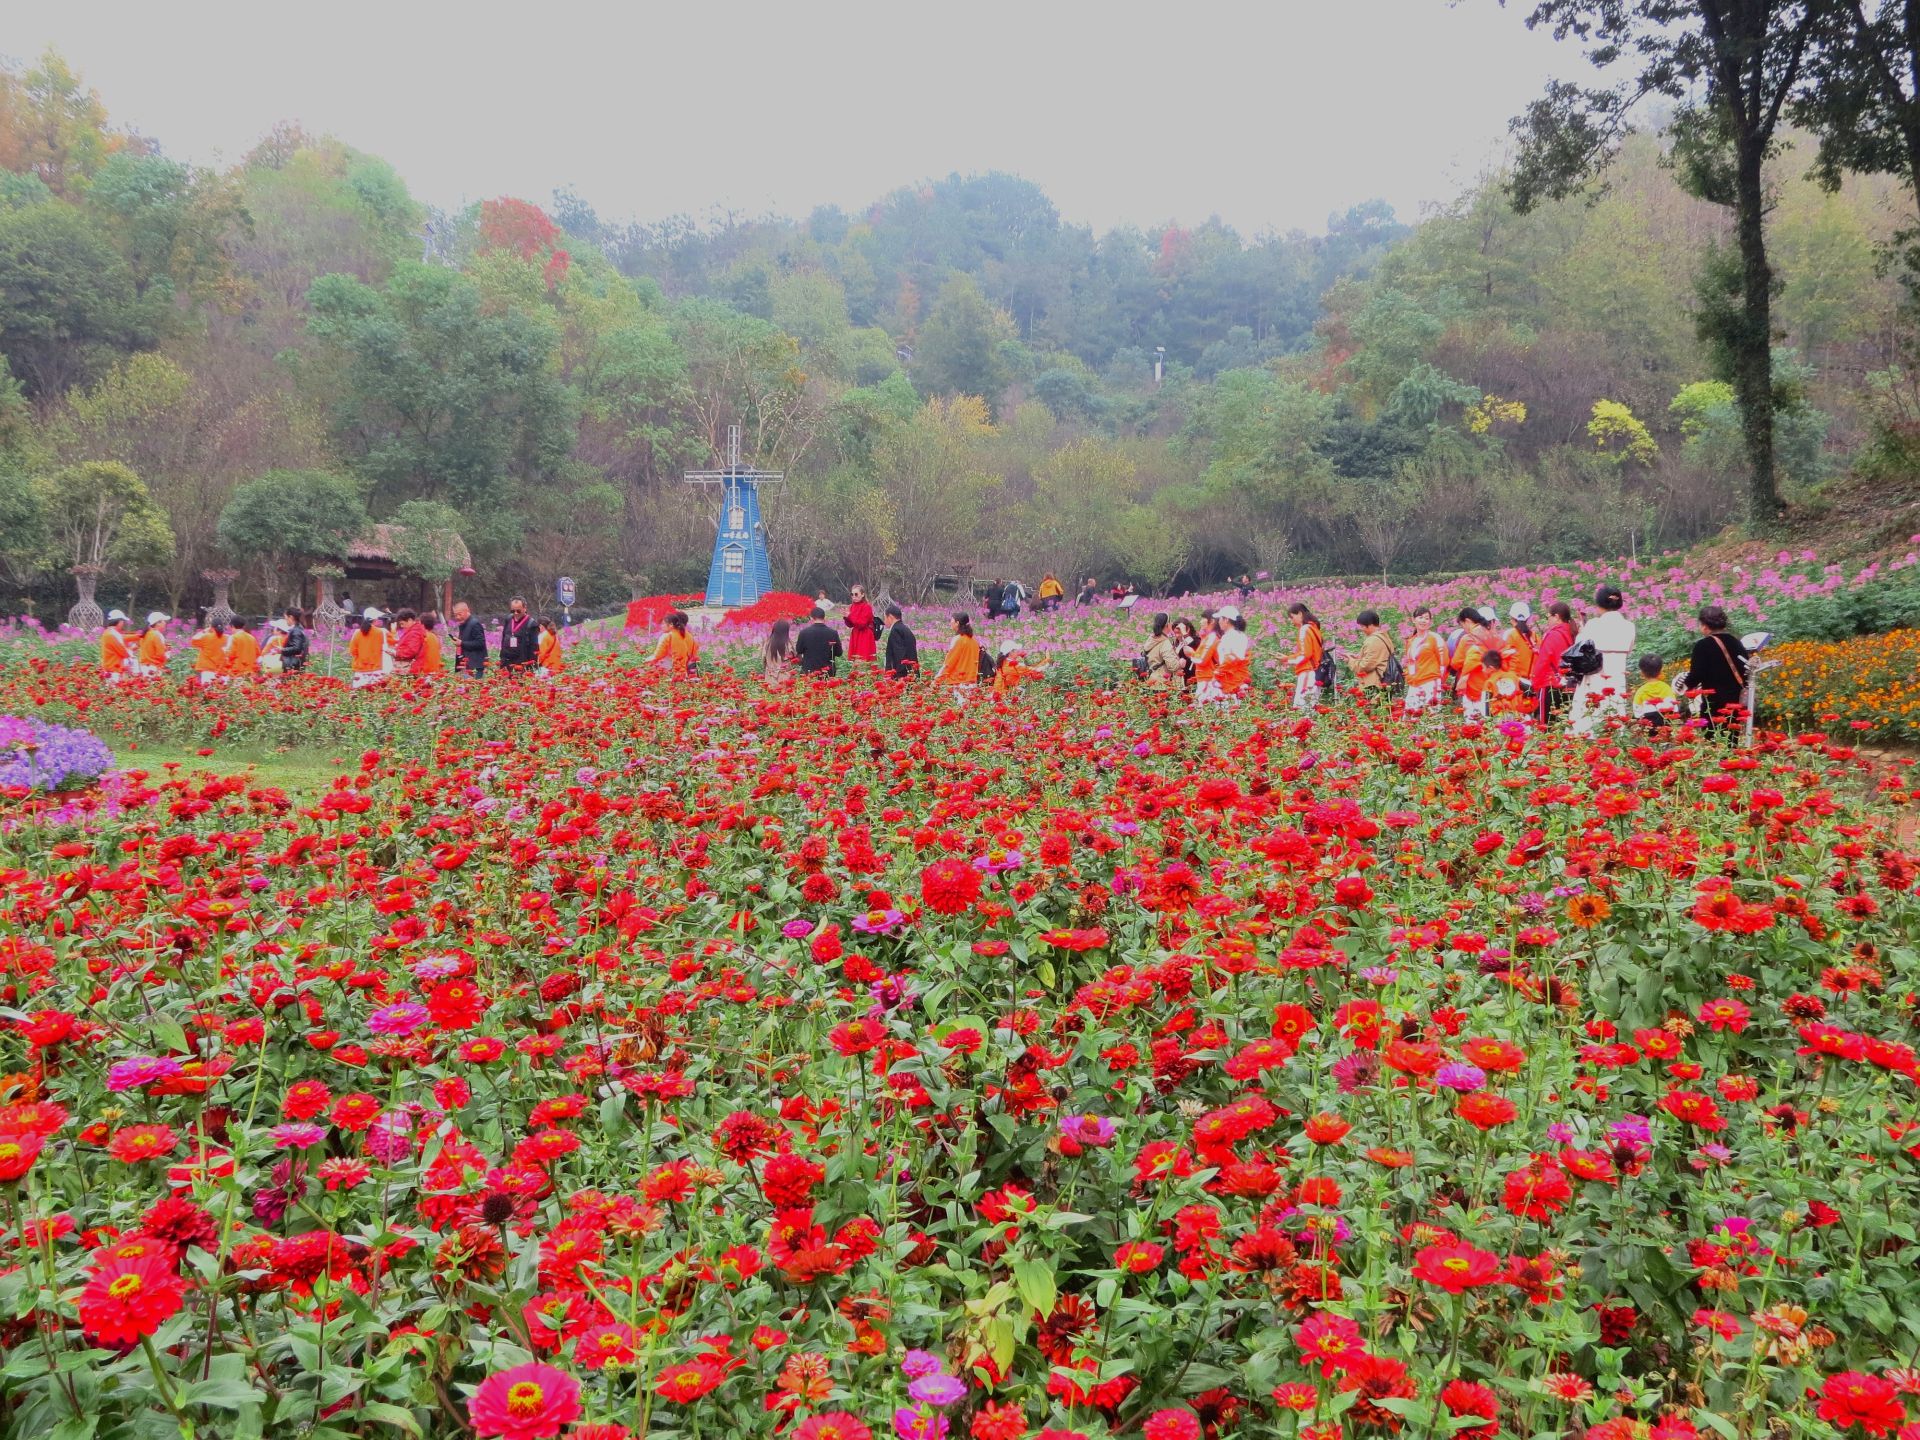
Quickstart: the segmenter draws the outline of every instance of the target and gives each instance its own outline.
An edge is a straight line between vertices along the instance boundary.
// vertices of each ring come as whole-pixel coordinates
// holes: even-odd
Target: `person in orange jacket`
[[[129,619],[123,611],[115,609],[108,612],[105,626],[100,637],[100,664],[103,677],[111,684],[119,683],[131,670],[133,663],[133,652],[124,631]]]
[[[1201,628],[1193,647],[1192,660],[1193,696],[1196,704],[1205,704],[1219,699],[1221,694],[1218,678],[1220,664],[1218,650],[1225,624],[1214,611],[1205,611],[1202,616]]]
[[[980,652],[978,642],[973,636],[971,617],[966,611],[954,612],[953,635],[943,664],[935,679],[935,684],[953,689],[957,699],[971,696],[977,688],[980,675]]]
[[[1499,654],[1498,642],[1491,629],[1496,618],[1490,609],[1467,607],[1458,615],[1465,631],[1454,661],[1457,674],[1456,690],[1461,702],[1463,716],[1470,718],[1485,718],[1488,712],[1487,700],[1489,673],[1486,663],[1487,656]]]
[[[162,628],[170,618],[165,612],[153,611],[146,618],[146,624],[136,649],[134,673],[145,676],[157,676],[165,672],[169,659],[169,653]]]
[[[1532,703],[1518,675],[1508,668],[1507,658],[1503,651],[1490,649],[1485,653],[1482,663],[1486,679],[1487,711],[1493,718],[1524,717],[1532,711]]]
[[[410,673],[416,676],[436,677],[446,673],[441,640],[438,634],[439,617],[436,611],[427,611],[419,617],[423,632],[419,656],[415,659]]]
[[[1010,698],[1019,685],[1043,675],[1043,671],[1026,663],[1024,652],[1016,640],[1008,637],[1000,642],[998,648],[999,658],[993,678],[993,691],[997,697]]]
[[[353,688],[365,688],[381,683],[385,676],[387,657],[387,634],[375,622],[383,617],[378,609],[370,609],[361,612],[359,625],[350,638],[348,646],[351,665],[351,684]]]
[[[1246,621],[1236,606],[1224,606],[1215,611],[1215,620],[1222,628],[1215,649],[1217,660],[1215,683],[1217,697],[1225,704],[1237,706],[1252,683],[1252,643],[1247,631]]]
[[[683,611],[675,610],[666,615],[667,628],[648,664],[668,663],[670,672],[674,677],[684,677],[692,673],[698,661],[699,644],[689,633],[689,618]]]
[[[1432,614],[1426,606],[1420,606],[1412,612],[1413,631],[1406,641],[1404,666],[1407,677],[1405,708],[1408,714],[1418,714],[1440,702],[1442,685],[1449,667],[1445,640],[1432,629]]]
[[[1319,622],[1305,602],[1296,602],[1288,607],[1287,616],[1299,628],[1296,650],[1289,657],[1289,666],[1294,678],[1293,707],[1300,710],[1312,709],[1320,697],[1317,673],[1324,655],[1324,642]]]
[[[227,672],[227,632],[224,624],[208,622],[189,639],[189,646],[196,652],[193,667],[196,685],[204,687],[217,683]]]
[[[1523,689],[1529,688],[1534,665],[1535,642],[1530,604],[1517,600],[1510,606],[1508,614],[1511,623],[1504,636],[1502,647],[1505,670],[1519,679]]]
[[[236,626],[228,640],[226,656],[226,674],[229,681],[258,678],[260,648],[257,640],[250,630],[243,626]]]
[[[542,617],[539,622],[541,632],[538,645],[537,664],[543,674],[549,678],[559,675],[564,669],[564,659],[559,628],[550,618]]]

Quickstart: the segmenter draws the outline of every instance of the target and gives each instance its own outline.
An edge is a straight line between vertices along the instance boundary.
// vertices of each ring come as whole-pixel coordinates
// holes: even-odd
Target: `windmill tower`
[[[782,482],[783,474],[761,471],[742,462],[740,428],[729,426],[725,468],[686,474],[687,484],[721,487],[721,503],[705,599],[706,606],[731,608],[753,604],[772,589],[770,554],[760,508],[758,486]]]

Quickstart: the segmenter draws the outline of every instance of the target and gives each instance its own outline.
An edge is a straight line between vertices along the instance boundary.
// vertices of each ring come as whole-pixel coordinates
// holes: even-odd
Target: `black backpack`
[[[1597,673],[1604,667],[1604,657],[1591,640],[1581,640],[1563,653],[1561,663],[1568,675],[1577,679]]]
[[[993,679],[996,668],[996,659],[986,646],[980,646],[978,653],[978,674],[980,681],[984,682]]]
[[[1390,688],[1399,688],[1404,686],[1406,682],[1405,672],[1399,656],[1390,649],[1389,658],[1383,671],[1383,683]]]

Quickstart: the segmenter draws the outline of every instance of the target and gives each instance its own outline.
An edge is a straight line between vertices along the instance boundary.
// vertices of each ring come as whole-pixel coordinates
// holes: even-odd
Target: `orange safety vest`
[[[168,664],[168,652],[164,638],[158,629],[149,629],[141,636],[137,652],[138,660],[142,665],[160,669]]]
[[[556,635],[549,632],[542,634],[538,649],[537,664],[549,674],[559,674],[564,667],[561,645]]]
[[[1408,644],[1407,659],[1410,684],[1421,685],[1437,681],[1442,677],[1446,667],[1445,645],[1441,637],[1430,630],[1424,634],[1417,632]]]
[[[223,673],[226,667],[225,640],[210,630],[194,635],[189,642],[196,653],[194,667],[195,673]]]
[[[102,632],[100,640],[100,660],[102,671],[109,674],[123,671],[130,656],[130,650],[125,637],[119,630],[109,627]]]
[[[952,687],[977,685],[979,681],[979,645],[972,636],[958,636],[949,649],[942,667],[936,678],[936,683]]]
[[[433,630],[427,630],[423,638],[420,653],[414,660],[411,673],[418,675],[436,675],[442,673],[444,667],[441,644],[438,636]]]
[[[385,646],[383,634],[377,627],[362,631],[356,630],[349,642],[352,670],[356,673],[374,673],[382,670]]]
[[[1300,627],[1300,650],[1294,664],[1294,674],[1312,673],[1319,667],[1325,651],[1318,624],[1310,623]]]
[[[258,643],[250,631],[236,628],[232,635],[227,657],[227,671],[228,675],[250,677],[257,672],[259,653]]]

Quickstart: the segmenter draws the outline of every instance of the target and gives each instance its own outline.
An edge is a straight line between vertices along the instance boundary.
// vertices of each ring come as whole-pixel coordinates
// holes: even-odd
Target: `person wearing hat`
[[[1026,680],[1039,677],[1043,672],[1024,663],[1024,651],[1019,642],[1010,637],[1000,640],[997,649],[998,660],[993,677],[993,690],[995,695],[1004,698],[1010,697],[1018,686]]]
[[[1515,601],[1507,611],[1511,624],[1505,634],[1502,650],[1505,671],[1519,679],[1523,687],[1529,686],[1533,668],[1535,645],[1531,607],[1526,601]]]
[[[236,625],[229,638],[226,655],[226,677],[230,681],[255,679],[259,673],[260,647],[256,638],[246,626]]]
[[[136,649],[133,674],[150,676],[164,674],[170,657],[161,627],[171,618],[164,612],[150,612]]]
[[[1251,641],[1244,618],[1237,606],[1227,605],[1215,610],[1215,620],[1223,627],[1216,648],[1218,663],[1215,679],[1218,697],[1224,704],[1237,705],[1251,685]]]
[[[387,639],[385,631],[377,627],[376,622],[384,617],[376,607],[368,607],[360,613],[359,623],[349,640],[352,688],[365,688],[379,683],[384,679],[387,661]]]
[[[100,638],[100,663],[102,673],[108,683],[118,683],[131,669],[133,662],[132,650],[124,632],[129,619],[123,611],[115,609],[108,612],[105,625]]]
[[[285,673],[285,649],[292,626],[289,620],[283,616],[269,621],[267,637],[260,651],[259,668],[263,675],[273,676]]]
[[[1575,639],[1575,645],[1590,640],[1602,658],[1601,669],[1582,677],[1573,697],[1571,731],[1577,735],[1589,735],[1600,729],[1609,718],[1626,715],[1629,697],[1628,664],[1636,645],[1637,626],[1623,615],[1624,595],[1618,587],[1610,583],[1599,585],[1594,597],[1598,612],[1585,622]]]

